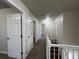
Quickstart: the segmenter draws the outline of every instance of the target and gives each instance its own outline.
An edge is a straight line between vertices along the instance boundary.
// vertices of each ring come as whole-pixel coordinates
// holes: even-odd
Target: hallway
[[[26,59],[46,59],[46,52],[45,47],[46,49],[46,44],[44,39],[40,39],[35,45],[29,54]]]

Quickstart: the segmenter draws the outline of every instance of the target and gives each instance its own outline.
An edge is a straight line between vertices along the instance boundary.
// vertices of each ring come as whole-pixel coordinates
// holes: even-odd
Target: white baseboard
[[[29,51],[25,53],[24,59],[26,59],[31,50],[32,50],[33,46],[30,46],[32,47],[28,50]]]
[[[4,54],[8,54],[8,53],[4,51],[0,51],[0,53]]]

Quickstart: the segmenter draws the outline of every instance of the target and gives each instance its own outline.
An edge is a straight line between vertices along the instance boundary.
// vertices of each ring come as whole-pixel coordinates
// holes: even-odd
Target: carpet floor
[[[0,53],[0,59],[13,59],[15,58],[11,58],[7,56],[9,55],[5,54]]]
[[[46,41],[44,39],[40,39],[35,45],[29,54],[26,59],[46,59]]]

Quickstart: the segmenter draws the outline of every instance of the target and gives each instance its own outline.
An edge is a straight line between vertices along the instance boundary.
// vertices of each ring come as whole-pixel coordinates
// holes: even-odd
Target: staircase
[[[59,52],[59,48],[57,47],[51,47],[51,51],[50,49],[51,54],[49,55],[51,55],[51,59],[61,59],[61,56]],[[51,40],[52,45],[53,44],[57,44],[57,40]]]

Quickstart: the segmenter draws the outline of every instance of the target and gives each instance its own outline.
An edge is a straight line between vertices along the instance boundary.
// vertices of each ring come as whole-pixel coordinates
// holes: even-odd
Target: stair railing
[[[76,46],[76,45],[65,45],[65,44],[52,44],[47,35],[47,42],[46,42],[46,59],[51,59],[51,52],[50,51],[51,51],[51,47],[54,47],[54,54],[53,54],[54,56],[53,59],[79,59],[79,46]],[[56,47],[58,48],[58,57],[56,58],[55,54],[56,55],[55,50]],[[62,52],[62,55],[60,56],[60,52]],[[61,57],[61,58],[60,58]]]
[[[51,41],[50,41],[48,36],[47,35],[46,47],[46,59],[50,59],[50,53],[51,55],[50,51]]]

